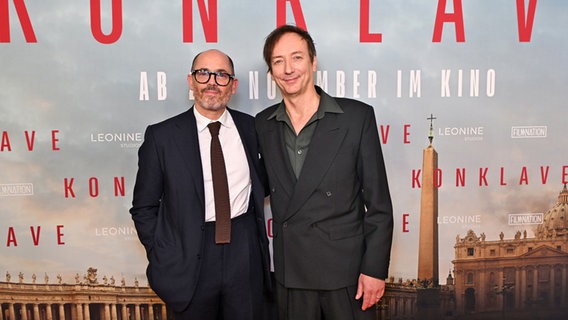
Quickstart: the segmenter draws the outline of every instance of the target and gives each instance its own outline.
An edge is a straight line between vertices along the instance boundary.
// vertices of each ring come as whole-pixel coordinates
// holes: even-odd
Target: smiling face
[[[307,42],[297,34],[292,32],[282,35],[275,44],[271,55],[270,66],[271,74],[284,97],[291,97],[298,96],[310,89],[313,89],[314,81],[314,73],[316,70],[317,60],[315,56],[311,60],[308,49]]]
[[[236,78],[231,80],[227,86],[221,86],[216,83],[214,75],[210,75],[209,81],[202,84],[197,82],[191,74],[188,77],[188,84],[193,93],[195,100],[194,104],[198,112],[209,119],[216,120],[222,115],[232,95],[236,92],[238,85],[238,81]],[[196,58],[192,66],[192,70],[206,70],[212,72],[224,72],[233,75],[234,71],[227,55],[217,50],[210,50],[202,53]]]

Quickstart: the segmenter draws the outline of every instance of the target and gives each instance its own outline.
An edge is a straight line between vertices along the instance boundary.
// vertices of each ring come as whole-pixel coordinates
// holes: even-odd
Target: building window
[[[507,253],[508,255],[512,255],[514,252],[513,248],[507,248]]]
[[[490,256],[495,256],[496,254],[496,253],[495,249],[491,249],[490,252]]]
[[[533,288],[534,276],[534,272],[532,269],[528,269],[526,272],[526,290],[527,298],[531,300],[536,298],[534,294]]]
[[[532,247],[528,247],[528,250],[529,252],[533,250],[533,248]]]
[[[497,288],[497,286],[495,274],[494,272],[490,272],[489,277],[489,288]]]
[[[549,282],[550,280],[550,267],[548,266],[540,266],[538,269],[538,281],[541,282]]]
[[[474,256],[474,248],[467,248],[467,256]]]
[[[471,272],[467,274],[466,279],[466,283],[469,284],[473,284],[474,280],[474,276],[472,272]]]
[[[514,268],[505,268],[503,271],[503,284],[514,284],[515,282],[516,272]]]

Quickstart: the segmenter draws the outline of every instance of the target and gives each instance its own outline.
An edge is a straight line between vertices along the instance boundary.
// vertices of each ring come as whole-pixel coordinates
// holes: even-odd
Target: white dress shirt
[[[229,190],[231,214],[231,219],[246,212],[248,207],[252,184],[251,183],[249,167],[242,141],[236,126],[229,112],[226,109],[223,114],[217,121],[221,122],[219,136],[226,168]],[[194,107],[194,112],[196,120],[202,165],[204,182],[205,204],[205,222],[215,221],[215,208],[211,169],[210,153],[211,135],[207,125],[213,121],[203,116]]]

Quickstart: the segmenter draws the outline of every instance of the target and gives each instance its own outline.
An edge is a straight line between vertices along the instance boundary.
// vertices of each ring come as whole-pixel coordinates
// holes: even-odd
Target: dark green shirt
[[[317,126],[318,121],[324,117],[326,112],[333,113],[343,113],[342,109],[335,101],[335,100],[327,95],[321,95],[321,89],[316,86],[316,90],[320,96],[320,102],[317,111],[300,131],[297,136],[286,110],[284,101],[283,100],[273,114],[268,117],[268,119],[276,118],[277,121],[281,121],[285,123],[287,129],[284,130],[284,139],[290,162],[296,177],[299,178],[303,165],[308,153],[310,143]]]

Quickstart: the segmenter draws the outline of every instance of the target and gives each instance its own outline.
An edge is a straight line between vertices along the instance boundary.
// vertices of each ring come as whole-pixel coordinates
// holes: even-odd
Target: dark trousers
[[[311,290],[286,288],[276,281],[276,297],[278,309],[278,320],[374,320],[376,311],[373,307],[365,311],[361,311],[362,299],[355,300],[357,286],[352,286],[335,290]]]
[[[183,312],[175,314],[175,320],[244,320],[263,319],[264,306],[263,285],[263,271],[255,219],[251,210],[245,214],[233,219],[231,225],[231,244],[215,244],[215,222],[206,223],[205,232],[203,258],[199,279],[194,296],[188,308]]]

